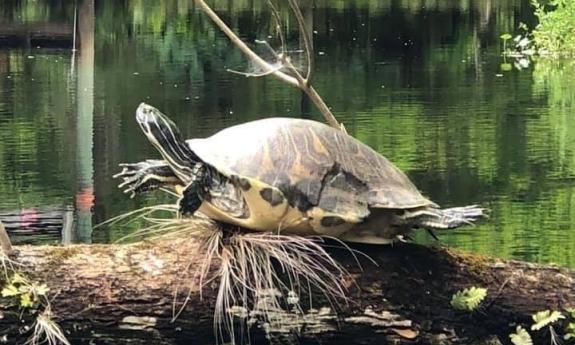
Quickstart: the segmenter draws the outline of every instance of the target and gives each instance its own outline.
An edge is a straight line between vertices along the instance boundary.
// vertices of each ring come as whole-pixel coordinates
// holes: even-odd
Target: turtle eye
[[[152,120],[155,108],[151,107],[151,106],[144,103],[141,103],[137,109],[136,112],[136,118],[138,122],[143,123],[150,122],[148,121]]]

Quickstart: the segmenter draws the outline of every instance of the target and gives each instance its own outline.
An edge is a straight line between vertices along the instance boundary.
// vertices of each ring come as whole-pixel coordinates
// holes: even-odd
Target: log
[[[314,306],[304,317],[293,318],[299,329],[298,335],[280,334],[275,339],[296,339],[299,343],[360,344],[481,344],[499,339],[500,343],[509,343],[509,336],[517,324],[530,325],[533,312],[549,309],[556,310],[575,305],[575,274],[568,269],[471,255],[446,248],[401,243],[391,246],[354,246],[375,262],[358,255],[360,266],[347,250],[332,250],[331,254],[344,265],[355,279],[355,283],[349,285],[350,302],[334,307],[318,297]],[[52,313],[72,344],[214,344],[213,316],[216,282],[204,288],[201,295],[191,282],[188,265],[201,262],[202,256],[194,239],[154,242],[147,241],[126,245],[16,246],[18,269],[35,281],[46,283],[50,288]],[[31,321],[6,298],[0,298],[0,338],[9,343],[23,343],[29,335],[26,331]],[[488,296],[477,311],[470,312],[454,310],[449,301],[456,291],[471,286],[488,288]],[[177,319],[172,322],[175,291],[183,292],[191,288],[190,300]],[[264,327],[256,325],[251,328],[250,343],[257,344],[265,341]],[[535,343],[548,342],[548,335],[541,332],[535,335]]]

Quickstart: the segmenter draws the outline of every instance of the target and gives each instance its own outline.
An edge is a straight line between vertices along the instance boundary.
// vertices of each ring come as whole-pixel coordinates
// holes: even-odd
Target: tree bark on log
[[[299,343],[360,344],[483,344],[498,337],[501,343],[509,343],[509,334],[513,332],[516,324],[530,325],[533,312],[549,309],[556,310],[575,306],[575,274],[567,269],[477,256],[446,249],[401,243],[393,246],[354,246],[374,260],[377,265],[359,256],[361,268],[347,251],[333,250],[332,255],[349,270],[356,282],[349,286],[350,303],[338,307],[337,316],[329,305],[314,304],[315,309],[299,320],[300,331],[296,338]],[[201,299],[198,287],[191,286],[188,265],[201,262],[202,258],[193,239],[120,245],[16,246],[19,269],[35,281],[46,283],[50,288],[52,313],[72,344],[214,344],[213,315],[216,283],[203,288]],[[28,335],[25,331],[27,322],[19,321],[22,315],[9,299],[0,297],[0,337],[10,343],[23,343]],[[450,305],[451,296],[457,291],[472,286],[488,287],[488,296],[479,309],[473,312],[456,311]],[[190,287],[191,296],[182,313],[172,322],[175,292],[179,291],[180,299]],[[261,327],[252,327],[251,344],[258,344],[267,341]],[[543,331],[534,342],[546,341]]]

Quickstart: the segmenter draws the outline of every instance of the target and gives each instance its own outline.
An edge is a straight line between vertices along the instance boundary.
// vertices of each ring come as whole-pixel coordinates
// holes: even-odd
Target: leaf
[[[26,280],[22,275],[18,273],[14,273],[12,277],[11,278],[11,283],[14,284],[21,284],[26,282]]]
[[[513,64],[507,63],[503,63],[500,65],[500,69],[505,72],[507,71],[511,71],[513,66],[511,65]]]
[[[451,305],[454,309],[472,311],[477,308],[487,295],[487,289],[483,288],[475,287],[470,288],[459,291],[455,294],[453,296],[451,300]]]
[[[545,310],[538,312],[532,316],[534,323],[531,327],[531,330],[538,330],[559,320],[565,318],[560,312],[556,311]]]
[[[18,288],[18,290],[20,294],[27,293],[30,291],[30,286],[26,285],[19,285]]]
[[[34,293],[40,296],[45,296],[50,289],[48,288],[46,284],[42,284],[40,285],[34,285],[33,288]]]
[[[31,307],[33,306],[33,302],[31,298],[30,294],[26,293],[20,295],[20,306],[25,308],[27,307]]]
[[[9,284],[9,285],[2,289],[1,293],[2,297],[9,297],[16,296],[20,294],[17,287],[12,284]]]
[[[512,38],[513,36],[508,33],[504,33],[506,34],[502,34],[500,37],[501,39],[506,41]]]
[[[523,327],[517,325],[516,332],[509,335],[511,342],[515,345],[533,345],[533,343],[532,339],[530,335]]]
[[[575,322],[573,322],[568,324],[564,338],[566,340],[575,339]]]
[[[575,319],[575,308],[565,308],[565,310],[569,315],[572,319]]]

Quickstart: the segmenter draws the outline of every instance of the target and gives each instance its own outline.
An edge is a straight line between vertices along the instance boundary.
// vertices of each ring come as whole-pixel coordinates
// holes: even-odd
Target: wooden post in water
[[[93,144],[94,76],[94,26],[95,21],[94,0],[82,0],[78,9],[77,34],[79,44],[78,48],[76,104],[77,106],[76,139],[76,153],[77,181],[75,201],[76,209],[76,237],[74,241],[85,243],[90,243],[92,234],[92,208],[94,200],[94,175]]]

